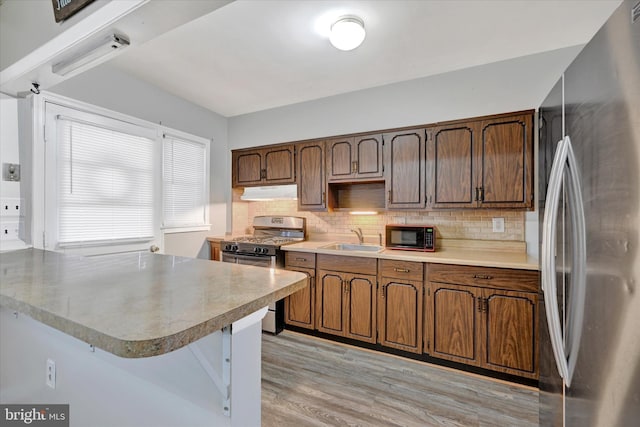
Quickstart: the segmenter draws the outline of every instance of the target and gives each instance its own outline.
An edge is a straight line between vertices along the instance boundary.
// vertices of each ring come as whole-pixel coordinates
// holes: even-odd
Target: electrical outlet
[[[0,201],[0,216],[5,217],[18,217],[22,216],[22,212],[23,200],[19,198],[2,198]]]
[[[504,218],[493,218],[493,232],[503,233],[505,231]]]
[[[46,369],[46,385],[53,389],[57,388],[56,387],[56,367],[55,362],[51,359],[47,359]]]
[[[8,241],[19,240],[19,222],[4,222],[4,221],[0,223],[0,241]]]

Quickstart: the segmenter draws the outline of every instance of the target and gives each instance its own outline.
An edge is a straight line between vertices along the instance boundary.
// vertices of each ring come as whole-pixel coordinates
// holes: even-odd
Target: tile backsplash
[[[250,234],[253,217],[263,215],[293,215],[307,218],[307,228],[309,234],[348,234],[353,227],[360,227],[366,235],[376,235],[383,231],[386,224],[399,223],[432,225],[436,227],[439,238],[486,240],[525,241],[525,213],[517,211],[482,210],[433,211],[429,212],[417,211],[391,211],[369,216],[352,215],[347,212],[298,212],[296,200],[276,201],[264,201],[244,202],[234,197],[233,208],[233,235]],[[501,233],[493,232],[492,218],[496,217],[504,218],[505,231]]]

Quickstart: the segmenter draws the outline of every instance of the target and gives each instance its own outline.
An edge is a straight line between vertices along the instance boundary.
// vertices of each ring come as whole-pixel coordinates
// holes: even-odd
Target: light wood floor
[[[344,345],[287,331],[277,336],[263,334],[262,377],[262,422],[264,427],[349,426],[515,426],[521,427],[538,426],[538,392],[533,388],[502,382],[410,360]]]

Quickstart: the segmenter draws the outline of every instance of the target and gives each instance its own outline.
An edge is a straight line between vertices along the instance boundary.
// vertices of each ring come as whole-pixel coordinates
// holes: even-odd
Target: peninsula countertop
[[[539,270],[539,264],[538,259],[522,251],[499,250],[491,247],[492,245],[482,242],[475,247],[472,241],[467,241],[467,245],[463,247],[452,247],[440,248],[435,252],[422,252],[384,249],[379,252],[357,251],[339,251],[323,248],[336,242],[324,241],[305,241],[298,243],[282,246],[282,250],[346,256],[353,256],[405,261],[490,267],[530,270]]]
[[[306,286],[306,277],[303,273],[142,252],[88,257],[73,256],[36,249],[25,249],[1,254],[0,259],[0,305],[29,316],[45,324],[120,357],[135,358],[155,356],[173,351],[216,331]]]

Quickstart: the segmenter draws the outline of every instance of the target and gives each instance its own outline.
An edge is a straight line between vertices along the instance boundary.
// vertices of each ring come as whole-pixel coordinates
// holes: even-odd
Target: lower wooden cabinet
[[[538,377],[538,297],[531,285],[538,282],[538,273],[515,270],[482,268],[465,267],[449,266],[433,266],[433,274],[429,273],[429,291],[425,296],[425,311],[431,322],[425,322],[424,350],[431,356],[534,379]],[[433,278],[477,284],[482,281],[483,287],[434,282]],[[514,275],[510,288],[523,287],[524,291],[499,289],[507,284],[510,273]]]
[[[306,287],[288,296],[285,300],[285,323],[291,325],[309,329],[315,329],[315,269],[287,266],[286,269],[288,270],[301,272],[306,274],[308,278],[308,283]]]
[[[370,258],[348,257],[318,254],[317,261],[316,312],[317,311],[316,327],[318,331],[341,336],[370,343],[376,343],[376,318],[377,260]]]
[[[285,263],[287,269],[307,273],[310,285],[285,299],[285,324],[419,354],[425,353],[432,357],[532,379],[538,379],[538,305],[539,273],[534,271],[438,264],[334,255],[286,252]]]
[[[429,317],[431,321],[427,322],[425,342],[425,352],[432,356],[467,364],[476,365],[480,363],[479,353],[480,348],[477,342],[479,334],[479,313],[476,309],[476,301],[478,293],[476,288],[438,283],[431,283],[429,292],[425,298],[425,305],[430,313]]]
[[[220,245],[221,239],[211,239],[210,241],[209,239],[210,253],[210,260],[220,261],[221,259],[221,250]]]
[[[422,329],[423,323],[423,264],[414,262],[380,260],[380,289],[378,293],[378,343],[393,348],[416,353],[422,353],[423,345],[423,333]]]
[[[364,275],[322,270],[318,270],[317,303],[318,312],[317,327],[319,331],[372,343],[376,342],[376,326],[375,322],[376,304],[376,277],[372,275]]]
[[[292,294],[285,298],[285,322],[286,324],[313,330],[316,326],[316,311],[315,268],[316,254],[290,251],[285,253],[285,269],[305,273],[308,278],[308,283],[306,287]]]

